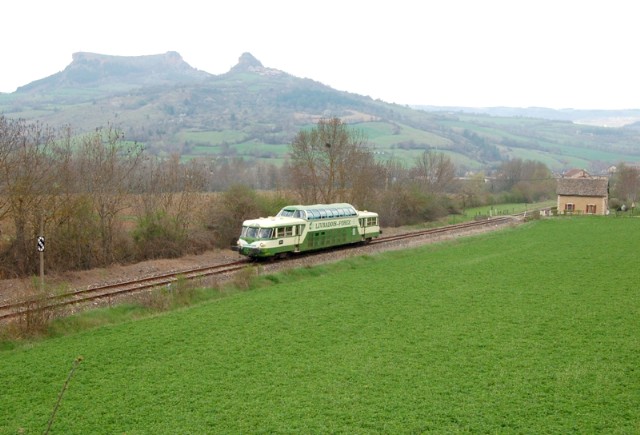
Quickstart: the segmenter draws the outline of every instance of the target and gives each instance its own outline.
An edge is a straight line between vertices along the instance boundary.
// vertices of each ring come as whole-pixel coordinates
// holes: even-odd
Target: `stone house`
[[[557,181],[557,210],[559,214],[588,214],[603,215],[608,214],[608,179],[604,178],[559,178]]]

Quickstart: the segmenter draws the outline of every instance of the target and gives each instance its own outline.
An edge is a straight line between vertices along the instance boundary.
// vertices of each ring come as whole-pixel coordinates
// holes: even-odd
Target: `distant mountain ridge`
[[[520,117],[544,119],[570,121],[579,124],[612,127],[619,127],[635,123],[640,121],[640,109],[608,110],[596,110],[574,109],[570,108],[564,109],[555,109],[540,107],[528,107],[524,108],[508,107],[478,107],[414,105],[414,108],[430,112],[456,112],[485,114],[498,117]]]
[[[86,132],[110,124],[122,130],[128,139],[141,143],[151,153],[162,155],[178,153],[186,158],[246,158],[280,163],[286,158],[290,143],[298,132],[313,125],[321,118],[338,117],[364,133],[377,158],[411,164],[425,150],[445,152],[461,168],[475,170],[494,167],[506,159],[517,158],[541,160],[554,169],[604,167],[621,161],[640,162],[640,124],[628,125],[622,128],[602,128],[589,125],[578,126],[572,112],[540,108],[523,109],[499,108],[485,109],[398,105],[335,89],[311,79],[297,77],[277,69],[266,67],[250,53],[243,53],[236,64],[226,73],[215,75],[193,68],[176,51],[162,54],[142,56],[114,56],[82,52],[74,54],[72,62],[62,71],[21,87],[12,94],[0,94],[0,115],[38,121],[54,127],[70,125],[77,133]],[[594,115],[622,115],[605,111]]]

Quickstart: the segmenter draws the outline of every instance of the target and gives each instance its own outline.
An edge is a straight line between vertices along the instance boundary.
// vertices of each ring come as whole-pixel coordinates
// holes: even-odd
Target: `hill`
[[[283,71],[267,67],[249,53],[242,54],[237,65],[224,74],[214,75],[191,67],[175,51],[159,55],[126,57],[76,52],[70,65],[61,72],[28,84],[9,94],[0,94],[0,113],[9,117],[40,121],[53,126],[69,125],[80,132],[111,124],[123,130],[127,138],[144,144],[149,151],[156,154],[180,153],[184,158],[201,157],[262,159],[279,165],[286,156],[288,146],[297,132],[314,124],[322,117],[339,117],[367,135],[378,159],[393,159],[408,163],[425,150],[434,149],[448,154],[460,168],[479,169],[495,166],[502,160],[515,157],[542,161],[555,170],[573,167],[601,169],[621,161],[640,162],[640,131],[633,125],[611,128],[578,124],[572,119],[550,119],[537,113],[530,117],[511,112],[471,113],[463,108],[431,110],[428,106],[415,108],[388,103],[365,96],[339,91],[311,79],[295,77]]]

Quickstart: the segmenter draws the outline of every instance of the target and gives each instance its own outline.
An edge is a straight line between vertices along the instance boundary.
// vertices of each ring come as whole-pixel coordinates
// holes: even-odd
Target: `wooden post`
[[[44,252],[40,250],[39,254],[40,262],[40,288],[41,294],[44,294]]]
[[[41,212],[40,219],[40,235],[37,240],[37,249],[39,252],[40,288],[41,296],[45,295],[44,294],[44,250],[45,244],[44,246],[45,241],[44,236],[44,219],[43,212]]]

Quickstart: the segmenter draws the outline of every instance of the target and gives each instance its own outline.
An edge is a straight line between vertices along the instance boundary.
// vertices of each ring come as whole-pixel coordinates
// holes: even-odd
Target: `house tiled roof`
[[[575,196],[593,196],[604,197],[608,196],[608,180],[605,178],[559,178],[557,184],[557,188],[556,192],[558,195]]]

